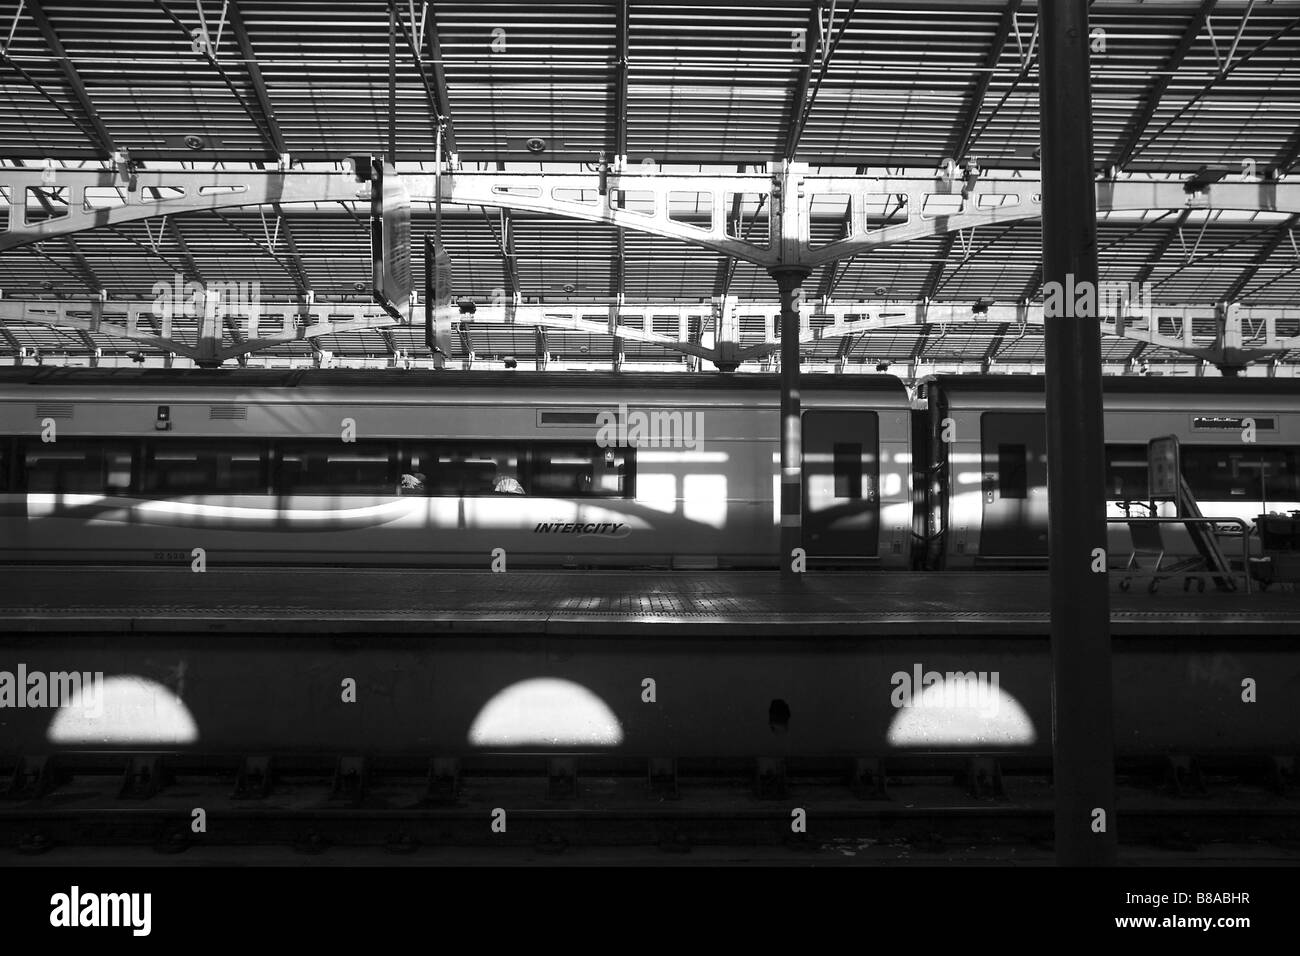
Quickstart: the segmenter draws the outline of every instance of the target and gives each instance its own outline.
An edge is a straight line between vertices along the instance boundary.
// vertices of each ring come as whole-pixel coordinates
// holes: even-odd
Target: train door
[[[985,413],[981,420],[982,446],[982,495],[983,503],[979,549],[981,557],[1047,556],[1048,550],[1048,526],[1045,416],[1037,413]]]
[[[814,411],[803,414],[803,523],[805,544],[808,556],[876,556],[878,552],[879,495],[878,422],[876,413],[852,411]]]

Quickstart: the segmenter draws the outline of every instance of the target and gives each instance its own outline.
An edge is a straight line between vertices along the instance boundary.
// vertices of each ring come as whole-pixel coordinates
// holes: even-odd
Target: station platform
[[[658,572],[402,570],[274,568],[210,568],[202,573],[170,568],[38,567],[4,569],[5,587],[0,593],[0,632],[280,633],[511,634],[816,637],[948,635],[1046,636],[1050,631],[1048,576],[1043,572],[809,573],[789,584],[774,572]],[[1121,591],[1115,574],[1110,602],[1113,636],[1275,636],[1300,634],[1300,593],[1275,587],[1265,592],[1185,592],[1169,581],[1159,592]]]
[[[12,672],[105,674],[110,724],[36,706],[10,709],[0,727],[0,754],[175,748],[207,754],[291,754],[302,759],[361,754],[474,759],[484,753],[545,755],[557,752],[711,760],[777,755],[846,758],[977,751],[1043,761],[1051,756],[1053,674],[1047,574],[1037,573],[811,573],[788,585],[774,572],[564,572],[220,568],[203,572],[155,568],[9,568],[0,595],[0,666]],[[1116,755],[1288,755],[1300,738],[1300,716],[1291,689],[1300,685],[1300,595],[1274,587],[1265,592],[1121,592],[1111,579]],[[1259,688],[1256,700],[1246,706],[1243,687]]]

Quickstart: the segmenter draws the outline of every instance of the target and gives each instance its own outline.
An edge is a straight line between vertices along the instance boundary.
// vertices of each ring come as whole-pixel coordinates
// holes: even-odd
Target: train
[[[1181,473],[1203,516],[1243,521],[1247,529],[1262,514],[1295,512],[1300,503],[1300,380],[1116,376],[1103,378],[1104,442],[1107,516],[1112,519],[1107,550],[1112,557],[1130,554],[1133,546],[1128,525],[1118,519],[1176,516],[1179,507],[1170,501],[1152,501],[1148,474],[1148,442],[1171,435],[1179,440]],[[1044,381],[1041,376],[939,376],[919,384],[918,444],[924,442],[926,549],[918,566],[946,569],[1045,567],[1048,552],[1047,447]],[[1182,524],[1163,525],[1164,548],[1172,558],[1197,555],[1199,549]],[[1218,530],[1240,534],[1226,523]],[[1241,552],[1236,544],[1224,554]],[[1249,550],[1259,553],[1257,538]]]
[[[551,567],[772,568],[778,564],[780,379],[769,374],[660,374],[310,370],[168,370],[19,367],[0,370],[0,562],[182,565],[201,551],[207,564],[337,566]],[[910,389],[893,375],[808,375],[802,378],[803,541],[808,568],[932,570],[1042,568],[1047,560],[1046,426],[1043,380],[1038,376],[936,375]],[[1300,381],[1281,379],[1111,377],[1104,384],[1107,508],[1113,518],[1161,512],[1148,494],[1146,446],[1149,439],[1174,434],[1181,442],[1183,474],[1206,516],[1243,519],[1300,509]],[[1111,554],[1131,551],[1125,525],[1111,528]],[[1195,549],[1171,531],[1170,554]]]

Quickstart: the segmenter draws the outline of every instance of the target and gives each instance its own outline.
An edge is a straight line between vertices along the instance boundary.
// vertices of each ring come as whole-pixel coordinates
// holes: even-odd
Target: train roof
[[[549,390],[584,389],[612,391],[649,389],[779,391],[779,374],[566,372],[381,370],[299,370],[233,369],[228,370],[38,367],[0,368],[0,386],[59,386],[125,388],[207,388],[268,389],[279,388],[532,389],[542,396]],[[801,391],[853,391],[892,392],[905,402],[907,391],[900,379],[887,375],[856,375],[811,374],[800,377]]]
[[[1153,376],[1102,376],[1103,390],[1106,394],[1250,395],[1300,395],[1300,378]],[[922,379],[919,385],[936,387],[951,395],[968,395],[972,393],[995,393],[1044,394],[1045,378],[1040,375],[932,375]]]

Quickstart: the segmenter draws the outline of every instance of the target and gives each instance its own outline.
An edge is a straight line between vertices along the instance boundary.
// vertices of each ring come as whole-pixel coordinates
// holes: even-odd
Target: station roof
[[[116,149],[144,168],[273,168],[286,152],[294,168],[335,169],[352,153],[383,153],[395,131],[399,170],[432,169],[437,113],[448,115],[449,145],[464,168],[560,171],[590,168],[601,153],[667,171],[751,170],[789,157],[818,169],[865,173],[895,168],[936,170],[948,159],[989,169],[1036,171],[1038,164],[1037,3],[1014,0],[754,2],[397,3],[395,110],[390,111],[390,6],[382,0],[333,3],[284,0],[1,0],[0,5],[0,165],[107,168]],[[1300,156],[1300,2],[1096,0],[1091,8],[1094,160],[1097,170],[1178,180],[1206,165],[1238,178],[1295,177]],[[6,299],[89,298],[102,288],[113,299],[146,299],[153,284],[179,272],[209,281],[259,280],[264,299],[291,301],[309,286],[319,300],[364,302],[370,273],[368,211],[358,204],[286,204],[174,217],[166,229],[141,221],[87,231],[0,254],[0,290]],[[517,212],[509,213],[515,279],[523,302],[704,303],[724,291],[744,301],[775,302],[776,286],[760,268],[675,241],[626,229]],[[1296,217],[1277,212],[1106,213],[1097,224],[1102,280],[1151,282],[1158,301],[1211,306],[1228,297],[1264,307],[1300,304]],[[1040,222],[1030,220],[875,249],[809,279],[808,288],[845,300],[1023,301],[1039,293]],[[978,326],[946,332],[920,326],[868,333],[851,344],[851,361],[978,360],[997,342],[1007,364],[1042,362],[1041,334]],[[455,262],[457,292],[483,302],[503,284],[502,216],[478,207],[445,207],[441,234]],[[125,340],[10,323],[0,355],[28,343],[65,355],[138,348]],[[321,346],[360,361],[422,346],[422,331],[340,333]],[[478,354],[533,354],[533,330],[479,325],[473,331]],[[545,348],[576,363],[609,361],[609,337],[552,332]],[[631,361],[678,365],[682,356],[658,346],[625,343]],[[1120,362],[1136,350],[1132,341],[1107,338],[1105,357]],[[412,226],[417,236],[432,228],[434,210],[417,202]],[[299,342],[280,350],[282,360],[309,355]],[[830,342],[811,351],[815,360],[837,353]],[[1175,360],[1176,354],[1149,348],[1145,358]]]

